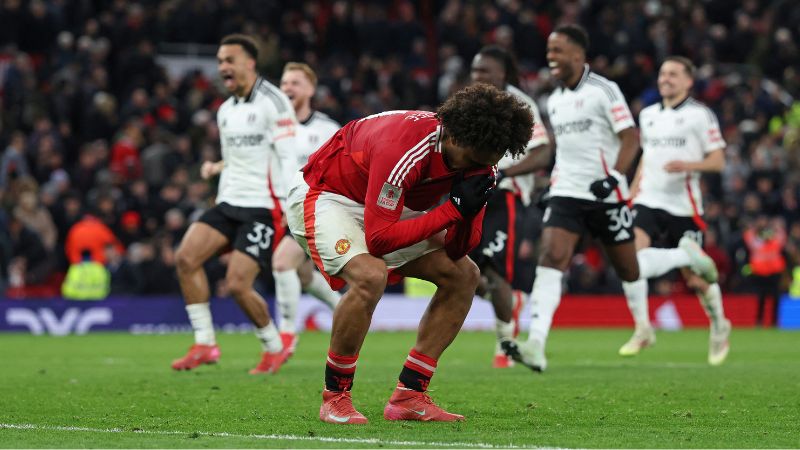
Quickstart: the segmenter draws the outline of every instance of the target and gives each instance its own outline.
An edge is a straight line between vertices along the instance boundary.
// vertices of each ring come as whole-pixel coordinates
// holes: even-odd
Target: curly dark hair
[[[440,106],[436,114],[442,125],[445,135],[449,136],[459,146],[472,148],[480,152],[495,154],[503,150],[516,157],[522,154],[531,138],[533,126],[533,118],[531,108],[511,94],[484,83],[477,83],[458,91]]]

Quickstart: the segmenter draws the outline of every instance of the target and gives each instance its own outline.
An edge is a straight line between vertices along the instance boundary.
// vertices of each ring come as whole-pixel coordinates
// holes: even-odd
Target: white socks
[[[689,255],[685,250],[678,248],[670,248],[668,249],[648,247],[637,251],[637,257],[640,275],[639,280],[644,280],[660,276],[674,269],[689,266],[691,262]]]
[[[332,290],[322,274],[316,271],[312,272],[311,282],[305,286],[301,286],[300,280],[295,269],[285,271],[272,271],[275,281],[276,303],[281,320],[279,326],[281,333],[289,333],[296,334],[297,330],[296,319],[301,293],[303,289],[327,305],[333,310],[340,301],[341,295],[337,292]]]
[[[341,295],[332,289],[322,274],[315,270],[312,273],[312,278],[311,282],[303,287],[304,290],[327,305],[333,310],[338,305]]]
[[[301,293],[301,284],[298,276],[295,270],[289,270],[285,271],[273,271],[275,283],[276,299],[276,305],[281,318],[280,323],[280,331],[288,333],[296,333],[296,319],[297,309]]]
[[[716,283],[709,285],[708,290],[704,293],[698,293],[698,297],[710,321],[712,330],[719,331],[719,328],[722,324],[725,317],[722,302],[722,298],[720,286]]]
[[[216,345],[215,335],[209,303],[186,304],[186,309],[191,324],[194,331],[195,343],[205,345]]]
[[[646,280],[641,279],[634,282],[623,282],[622,284],[626,299],[637,329],[651,326],[648,309],[648,286]],[[707,292],[703,293],[698,292],[697,296],[709,319],[711,328],[715,331],[719,331],[725,317],[722,302],[722,298],[720,286],[716,283],[709,285]]]
[[[559,304],[561,299],[562,287],[561,283],[563,275],[562,271],[552,268],[538,266],[536,269],[536,276],[530,299],[531,305],[531,321],[528,339],[531,340],[536,339],[543,343],[546,341],[555,311]]]
[[[262,344],[263,352],[277,353],[283,350],[283,345],[276,327],[271,319],[267,326],[255,330],[256,335]]]
[[[495,327],[497,339],[496,345],[495,354],[504,354],[500,346],[500,342],[510,340],[513,338],[514,326],[514,321],[506,322],[499,319],[495,318]]]
[[[641,328],[647,328],[651,326],[649,317],[648,302],[648,282],[644,278],[633,282],[622,282],[622,286],[624,291],[628,306],[634,320],[637,330]]]
[[[213,323],[209,307],[209,303],[187,304],[186,309],[195,334],[195,343],[205,345],[216,345]],[[265,328],[256,329],[255,334],[262,343],[263,350],[269,352],[276,353],[281,351],[283,347],[277,329],[274,324],[274,320],[269,323]]]

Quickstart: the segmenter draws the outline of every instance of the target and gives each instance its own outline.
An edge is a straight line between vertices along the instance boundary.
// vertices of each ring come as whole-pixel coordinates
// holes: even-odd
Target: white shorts
[[[291,185],[287,198],[286,213],[289,229],[296,240],[306,251],[334,289],[341,289],[345,283],[342,279],[336,276],[353,257],[362,254],[369,254],[365,238],[364,221],[364,205],[338,194],[313,189],[305,182],[302,172],[298,172]],[[444,230],[433,237],[408,247],[402,248],[382,256],[389,270],[389,283],[397,282],[403,278],[391,271],[426,254],[442,248],[444,240]],[[413,218],[426,213],[405,208],[401,214],[401,220]]]

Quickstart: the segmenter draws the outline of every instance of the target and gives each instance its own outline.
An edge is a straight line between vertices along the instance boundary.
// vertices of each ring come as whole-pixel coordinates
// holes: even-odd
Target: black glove
[[[504,170],[502,169],[501,169],[497,171],[496,180],[495,184],[498,185],[500,184],[502,180],[506,178],[507,176]]]
[[[495,177],[490,174],[472,176],[465,179],[463,173],[459,173],[454,180],[451,189],[449,199],[458,210],[462,217],[467,218],[476,215],[485,205],[493,192],[495,183]]]
[[[614,190],[617,186],[619,182],[617,178],[612,175],[610,175],[604,179],[594,181],[590,186],[589,190],[600,200],[607,198]]]

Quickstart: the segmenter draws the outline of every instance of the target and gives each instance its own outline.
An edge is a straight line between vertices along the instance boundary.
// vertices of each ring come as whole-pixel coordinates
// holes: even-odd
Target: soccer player
[[[466,254],[479,243],[484,208],[495,183],[494,166],[507,151],[518,156],[530,140],[533,123],[530,109],[511,95],[486,84],[476,84],[454,94],[434,113],[423,111],[388,111],[348,123],[312,156],[290,190],[287,203],[287,217],[291,231],[335,290],[350,285],[335,311],[326,368],[320,420],[332,423],[367,423],[367,419],[354,408],[350,394],[359,354],[374,310],[387,285],[408,276],[431,281],[438,287],[419,325],[418,337],[404,364],[396,388],[383,412],[387,420],[460,421],[464,416],[447,412],[432,402],[426,391],[440,356],[456,336],[470,308],[480,273]]]
[[[297,307],[300,300],[301,291],[305,290],[333,309],[338,303],[340,295],[331,289],[324,277],[314,269],[313,264],[300,246],[288,233],[278,244],[272,256],[272,268],[275,281],[276,301],[281,320],[279,324],[280,336],[289,356],[293,353],[297,343],[296,322]],[[291,165],[284,170],[293,173],[299,171],[307,162],[310,155],[315,151],[339,129],[340,125],[323,113],[312,109],[311,104],[317,85],[317,75],[306,63],[290,62],[284,66],[280,87],[291,101],[300,125],[297,129],[294,154],[295,158],[290,161]]]
[[[501,343],[513,339],[515,330],[518,330],[518,315],[522,305],[522,296],[513,297],[512,289],[530,291],[530,279],[525,283],[524,277],[514,273],[515,260],[524,234],[522,216],[524,209],[530,206],[530,199],[534,181],[531,172],[549,166],[551,156],[547,133],[542,123],[538,108],[534,100],[513,85],[519,82],[516,62],[510,53],[498,46],[488,46],[483,48],[474,56],[471,67],[471,81],[490,84],[513,95],[528,106],[532,111],[534,122],[532,136],[523,153],[523,159],[519,160],[506,153],[498,164],[500,178],[497,183],[497,189],[488,202],[483,225],[483,234],[480,244],[469,255],[481,270],[482,282],[478,292],[491,301],[495,312],[495,329],[497,338],[493,366],[497,368],[508,368],[512,361],[502,350]],[[516,172],[524,175],[514,176]]]
[[[707,228],[702,218],[702,199],[699,184],[700,172],[720,172],[725,165],[724,150],[725,146],[715,114],[706,106],[690,97],[695,67],[686,57],[670,56],[665,59],[659,70],[658,88],[663,100],[642,110],[639,119],[643,154],[631,188],[634,198],[634,224],[635,242],[639,261],[647,260],[649,264],[671,264],[671,259],[684,257],[680,251],[666,251],[650,248],[651,242],[663,237],[667,246],[677,247],[681,239],[691,239],[702,245],[703,231]],[[688,269],[682,267],[681,271],[689,286],[694,289],[710,321],[710,333],[708,362],[714,366],[723,363],[729,351],[728,339],[731,327],[724,314],[720,286],[716,283],[709,283]],[[655,343],[655,334],[648,315],[648,283],[644,279],[633,282],[624,282],[623,286],[629,307],[635,322],[635,333],[619,350],[620,355],[629,356],[637,354],[642,348]]]
[[[176,253],[178,277],[196,342],[186,355],[171,364],[175,370],[190,370],[202,364],[216,363],[221,353],[216,343],[209,303],[209,286],[203,266],[204,262],[222,250],[233,246],[226,274],[226,283],[233,297],[252,322],[263,349],[262,360],[250,373],[275,373],[286,356],[276,327],[269,314],[265,301],[253,287],[254,280],[263,265],[267,262],[274,244],[282,238],[284,228],[280,226],[282,213],[278,198],[285,195],[286,183],[282,170],[283,162],[294,148],[294,136],[298,125],[291,102],[278,88],[258,76],[256,70],[257,46],[249,36],[237,34],[224,37],[217,53],[218,69],[223,85],[231,95],[220,107],[217,116],[222,152],[222,161],[203,163],[200,175],[205,179],[221,174],[215,205],[190,226]]]
[[[634,120],[617,84],[592,72],[586,62],[586,53],[589,43],[585,30],[576,24],[557,27],[548,37],[547,57],[552,76],[561,84],[549,95],[547,107],[556,142],[555,166],[551,176],[550,201],[544,213],[540,255],[531,297],[531,319],[528,340],[522,343],[504,342],[504,349],[509,356],[538,372],[546,370],[545,345],[554,313],[560,302],[563,273],[568,267],[575,248],[583,235],[587,233],[600,240],[611,263],[622,280],[630,282],[663,274],[673,268],[689,265],[695,271],[715,280],[716,272],[710,259],[690,240],[681,251],[685,258],[672,260],[673,264],[643,265],[638,262],[634,242],[632,213],[628,206],[627,180],[624,176],[638,149]]]

